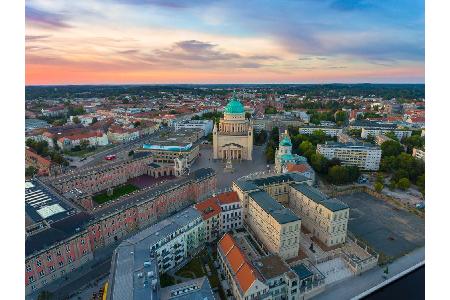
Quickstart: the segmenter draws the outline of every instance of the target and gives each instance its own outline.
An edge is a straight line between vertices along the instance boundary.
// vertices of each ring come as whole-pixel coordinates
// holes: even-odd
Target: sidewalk
[[[313,298],[315,300],[331,300],[338,299],[343,300],[350,299],[384,281],[383,274],[383,269],[378,266],[358,276],[355,276],[340,282],[334,285],[327,286],[325,291]],[[421,247],[389,264],[389,273],[388,278],[392,277],[397,274],[407,269],[424,260],[425,260],[425,248]]]

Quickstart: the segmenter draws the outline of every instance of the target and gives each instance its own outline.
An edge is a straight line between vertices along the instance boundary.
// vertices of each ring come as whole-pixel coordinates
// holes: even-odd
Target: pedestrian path
[[[337,299],[342,300],[350,299],[386,280],[384,277],[384,268],[377,267],[374,268],[360,275],[350,277],[350,278],[328,286],[325,291],[313,298],[315,300],[333,300]],[[420,262],[425,260],[425,248],[421,247],[389,264],[389,273],[387,277],[388,279],[403,271],[415,265]]]

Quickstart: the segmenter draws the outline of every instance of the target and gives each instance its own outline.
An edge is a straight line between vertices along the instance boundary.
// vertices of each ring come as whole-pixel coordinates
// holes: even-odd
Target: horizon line
[[[165,86],[188,85],[252,85],[362,85],[366,84],[377,85],[413,85],[425,85],[425,82],[389,82],[391,83],[383,82],[338,82],[316,83],[297,83],[293,82],[291,83],[64,83],[60,84],[56,83],[50,84],[25,84],[25,87],[38,87],[61,86],[125,86],[123,85],[132,86]]]

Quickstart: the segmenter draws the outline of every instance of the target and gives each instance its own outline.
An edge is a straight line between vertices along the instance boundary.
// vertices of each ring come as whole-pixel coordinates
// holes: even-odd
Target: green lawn
[[[162,288],[176,284],[176,282],[174,278],[167,274],[162,274],[160,277],[160,284]]]
[[[98,204],[102,204],[107,202],[111,200],[119,198],[119,197],[133,192],[137,190],[139,190],[139,188],[131,184],[126,184],[121,186],[120,186],[113,189],[113,194],[109,196],[106,191],[103,192],[92,197],[93,201],[94,201]]]
[[[219,287],[219,280],[217,271],[213,265],[213,261],[206,250],[203,250],[187,264],[182,268],[176,272],[176,276],[177,275],[188,278],[192,278],[192,275],[195,274],[195,278],[203,277],[208,275],[204,269],[203,263],[200,257],[208,257],[208,265],[211,271],[211,276],[207,276],[212,287],[215,288]]]
[[[68,150],[64,151],[64,154],[70,156],[78,157],[85,158],[83,157],[88,157],[97,153],[113,147],[116,145],[111,144],[110,145],[102,146],[98,146],[93,150],[83,149],[85,150],[76,151]]]

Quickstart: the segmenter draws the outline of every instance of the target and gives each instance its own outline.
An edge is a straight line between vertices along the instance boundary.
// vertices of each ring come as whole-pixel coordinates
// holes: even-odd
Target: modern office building
[[[200,129],[179,129],[178,131],[170,132],[163,132],[149,142],[142,145],[142,151],[149,153],[153,158],[153,162],[160,164],[174,164],[175,158],[186,159],[188,167],[192,165],[199,155],[199,140],[203,135],[203,131]]]
[[[328,159],[336,158],[340,160],[343,165],[352,166],[356,166],[363,170],[374,171],[378,171],[381,158],[381,150],[379,146],[377,146],[366,144],[358,144],[346,143],[348,144],[329,142],[324,143],[326,144],[317,144],[317,153],[321,154]]]
[[[213,121],[211,120],[185,120],[178,122],[174,123],[174,127],[176,131],[180,130],[181,129],[202,129],[205,137],[210,133],[212,132],[213,126]]]

